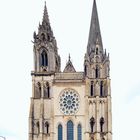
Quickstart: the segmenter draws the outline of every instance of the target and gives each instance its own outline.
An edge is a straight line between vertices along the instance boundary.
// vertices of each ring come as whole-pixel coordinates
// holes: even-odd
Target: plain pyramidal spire
[[[97,9],[96,0],[94,0],[93,5],[92,14],[90,26],[89,36],[88,43],[88,50],[87,50],[89,54],[90,52],[90,51],[95,49],[97,41],[98,39],[98,44],[100,47],[101,51],[103,51],[102,39],[100,30],[100,26],[99,22]]]

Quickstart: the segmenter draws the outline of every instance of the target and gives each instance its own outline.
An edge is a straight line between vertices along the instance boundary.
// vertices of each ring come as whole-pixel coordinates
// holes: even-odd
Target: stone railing
[[[83,80],[84,78],[84,73],[82,72],[78,72],[74,73],[56,73],[55,76],[55,80]]]

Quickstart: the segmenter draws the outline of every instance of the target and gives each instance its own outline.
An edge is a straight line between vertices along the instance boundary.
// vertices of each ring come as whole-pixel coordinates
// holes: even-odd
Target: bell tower
[[[34,32],[34,36],[33,34],[34,40],[34,66],[35,72],[49,72],[47,73],[55,72],[59,72],[60,70],[60,56],[58,54],[57,50],[57,46],[55,38],[53,34],[53,32],[51,28],[49,19],[47,10],[46,3],[45,4],[44,9],[44,13],[43,17],[42,24],[39,24],[38,31],[38,33]]]
[[[90,126],[89,136],[91,140],[112,140],[112,122],[111,117],[112,119],[111,104],[111,96],[110,81],[110,77],[109,73],[110,69],[110,63],[109,56],[103,48],[102,38],[101,35],[99,22],[97,8],[96,4],[96,0],[94,0],[92,12],[91,22],[89,36],[87,48],[87,51],[85,55],[84,66],[84,72],[86,84],[87,103],[88,105],[88,113],[87,117],[89,118]]]

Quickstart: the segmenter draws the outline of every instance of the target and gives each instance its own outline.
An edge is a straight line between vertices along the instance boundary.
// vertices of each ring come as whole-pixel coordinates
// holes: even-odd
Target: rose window
[[[61,112],[62,112],[66,115],[73,115],[78,111],[79,107],[79,102],[80,102],[78,93],[74,90],[72,89],[66,89],[68,90],[64,90],[61,95],[59,100],[60,108]]]

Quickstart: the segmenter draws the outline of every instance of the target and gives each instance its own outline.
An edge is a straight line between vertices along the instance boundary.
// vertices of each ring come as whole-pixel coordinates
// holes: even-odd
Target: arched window
[[[103,89],[103,81],[101,81],[100,86],[100,95],[101,97],[104,96]]]
[[[44,41],[45,41],[45,34],[43,32],[41,35],[41,40]]]
[[[101,117],[100,122],[100,132],[103,132],[103,128],[104,122],[105,122],[103,117]]]
[[[41,54],[41,66],[48,66],[48,59],[47,54],[44,50]]]
[[[91,81],[90,91],[90,95],[93,96],[94,94],[94,88],[93,81]]]
[[[36,84],[35,91],[35,98],[39,98],[37,99],[41,98],[41,84],[39,82]]]
[[[96,48],[96,55],[98,55],[98,48]]]
[[[41,133],[40,132],[40,129],[39,120],[36,124],[37,130],[37,134]]]
[[[73,131],[74,133],[73,126],[73,122],[72,121],[68,121],[67,124],[67,140],[74,140],[74,136]]]
[[[49,132],[49,123],[47,122],[45,122],[46,132],[47,135]]]
[[[58,140],[63,140],[63,128],[61,124],[59,124],[58,127]]]
[[[44,98],[50,98],[50,87],[48,82],[47,82],[44,89]]]
[[[92,134],[94,132],[94,128],[95,120],[93,117],[90,119],[90,124]]]
[[[77,131],[78,139],[76,140],[82,140],[82,129],[81,124],[78,124]]]
[[[95,78],[99,78],[100,72],[99,68],[100,67],[96,66],[95,73]]]
[[[87,68],[86,64],[84,68],[85,76],[87,76]]]

